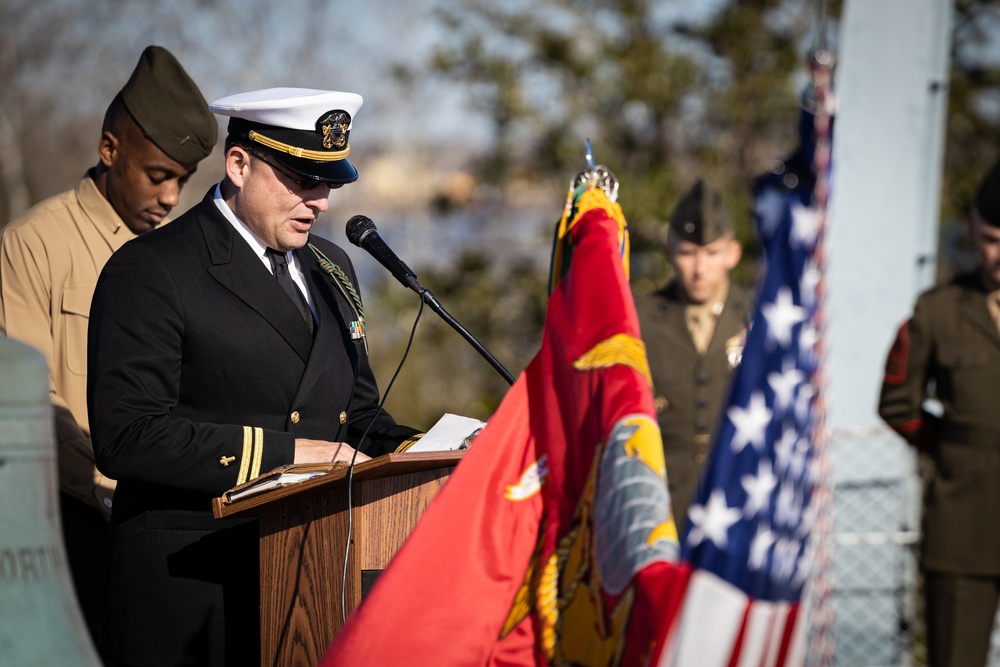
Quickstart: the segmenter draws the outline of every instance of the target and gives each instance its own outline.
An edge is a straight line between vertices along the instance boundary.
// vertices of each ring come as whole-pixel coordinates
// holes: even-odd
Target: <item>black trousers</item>
[[[109,554],[104,631],[105,649],[113,664],[140,667],[242,667],[260,664],[260,578],[258,544],[259,527],[256,519],[215,519],[210,511],[168,510],[144,511],[126,519],[113,518]],[[121,502],[122,488],[119,484],[116,501]]]
[[[924,572],[929,664],[933,667],[983,667],[987,662],[994,619],[1000,594],[1000,576],[977,576],[935,572]]]

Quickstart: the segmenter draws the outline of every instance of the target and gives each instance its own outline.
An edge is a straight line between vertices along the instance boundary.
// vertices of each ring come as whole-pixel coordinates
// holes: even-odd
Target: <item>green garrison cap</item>
[[[217,140],[218,124],[197,86],[170,52],[160,46],[148,46],[143,52],[135,69],[120,93],[124,105],[148,138],[168,156],[183,165],[193,165],[209,155]]]
[[[706,245],[724,236],[733,232],[733,222],[719,195],[708,186],[703,180],[699,179],[678,204],[670,221],[670,235],[675,239],[692,242],[698,245]]]
[[[981,219],[989,225],[1000,227],[1000,158],[992,166],[981,182],[975,198],[975,207]]]

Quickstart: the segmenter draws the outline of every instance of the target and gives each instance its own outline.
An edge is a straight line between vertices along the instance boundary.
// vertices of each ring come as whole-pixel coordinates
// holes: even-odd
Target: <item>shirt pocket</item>
[[[955,345],[939,354],[940,363],[938,372],[939,394],[964,404],[972,398],[972,404],[978,404],[981,392],[995,385],[995,375],[1000,361],[991,346],[982,344],[974,339],[964,341],[964,345]]]
[[[61,310],[65,323],[63,344],[67,368],[72,372],[82,375],[86,374],[87,366],[87,341],[90,309],[95,285],[67,286],[63,292]]]

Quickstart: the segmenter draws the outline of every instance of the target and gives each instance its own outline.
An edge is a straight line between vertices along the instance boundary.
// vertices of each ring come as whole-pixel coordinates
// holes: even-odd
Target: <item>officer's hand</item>
[[[334,442],[306,439],[295,439],[295,446],[294,463],[306,463],[340,461],[350,462],[355,454],[355,449],[343,442]],[[358,451],[354,461],[358,463],[369,460],[370,457]]]

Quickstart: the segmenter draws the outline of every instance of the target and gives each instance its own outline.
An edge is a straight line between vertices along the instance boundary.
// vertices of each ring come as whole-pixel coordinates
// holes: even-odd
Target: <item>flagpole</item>
[[[803,620],[809,623],[808,654],[810,667],[828,667],[834,664],[835,652],[834,614],[832,600],[833,587],[832,500],[826,419],[825,387],[826,269],[826,253],[825,249],[831,156],[832,115],[835,104],[831,87],[834,57],[825,47],[825,2],[822,2],[818,46],[810,58],[811,90],[815,102],[814,129],[815,147],[813,169],[816,176],[813,204],[819,219],[817,238],[813,259],[816,264],[819,281],[816,288],[816,306],[812,318],[817,334],[814,352],[817,360],[812,381],[816,389],[812,441],[817,476],[813,496],[817,519],[812,537],[815,545],[813,572],[810,582],[808,612]]]

